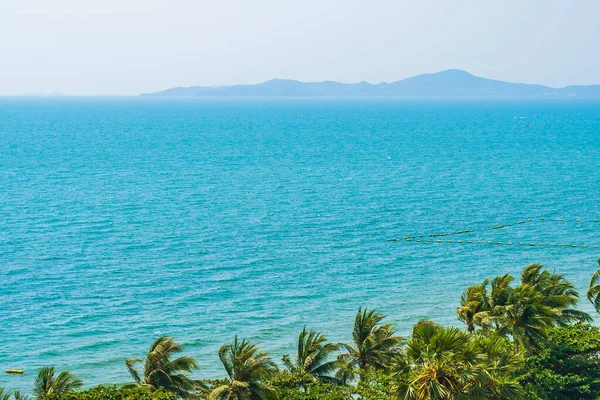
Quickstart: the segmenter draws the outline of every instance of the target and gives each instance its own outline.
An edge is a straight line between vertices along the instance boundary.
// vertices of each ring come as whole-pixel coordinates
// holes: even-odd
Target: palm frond
[[[246,339],[239,340],[236,335],[233,342],[229,344],[223,345],[219,351],[219,356],[229,377],[229,384],[218,388],[212,391],[208,398],[233,398],[237,399],[246,398],[254,398],[251,394],[263,393],[263,398],[269,397],[272,393],[271,387],[267,382],[275,376],[278,372],[276,364],[272,361],[268,352],[264,352],[257,345]],[[226,392],[228,397],[223,397]]]
[[[11,394],[10,392],[6,392],[4,387],[1,387],[0,385],[0,400],[10,400]]]
[[[222,385],[212,390],[208,396],[208,400],[224,400],[229,398],[228,393],[229,395],[229,386],[227,385]]]
[[[194,398],[198,397],[197,390],[206,390],[205,384],[188,376],[189,373],[198,368],[196,360],[191,357],[185,356],[172,359],[172,356],[183,351],[183,347],[179,344],[173,338],[165,336],[161,336],[152,343],[143,361],[142,374],[140,374],[134,366],[143,360],[135,358],[126,360],[125,364],[128,371],[134,380],[134,385],[147,387],[152,391],[159,389],[174,393],[182,398]]]
[[[592,276],[589,284],[589,288],[586,294],[588,299],[593,305],[596,311],[600,313],[600,269],[598,268]],[[598,262],[600,268],[600,259],[599,258]]]
[[[136,384],[141,384],[142,381],[139,375],[139,374],[135,368],[135,364],[141,362],[142,360],[138,358],[130,358],[132,359],[127,359],[125,362],[127,370],[134,380]]]
[[[66,371],[63,371],[56,376],[54,367],[44,367],[39,370],[35,380],[33,392],[34,396],[39,399],[44,399],[50,396],[63,394],[63,393],[77,390],[83,386],[83,382],[78,378],[72,374]]]

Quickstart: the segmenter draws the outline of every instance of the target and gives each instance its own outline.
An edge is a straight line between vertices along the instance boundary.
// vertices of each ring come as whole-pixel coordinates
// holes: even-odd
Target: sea
[[[582,293],[581,309],[595,313],[583,294],[600,256],[600,194],[600,99],[203,99],[135,97],[0,97],[0,370],[0,386],[30,392],[37,369],[46,365],[71,371],[88,385],[130,382],[124,360],[143,356],[153,340],[162,335],[173,336],[200,363],[195,378],[220,378],[226,376],[216,352],[236,335],[253,339],[278,361],[284,353],[293,353],[298,332],[305,326],[324,332],[334,342],[350,341],[353,319],[359,307],[375,308],[386,314],[401,335],[409,335],[413,324],[424,317],[441,324],[462,326],[455,316],[461,293],[468,286],[499,274],[518,274],[527,264],[538,263],[565,275]],[[5,375],[4,369],[23,369],[24,375]]]

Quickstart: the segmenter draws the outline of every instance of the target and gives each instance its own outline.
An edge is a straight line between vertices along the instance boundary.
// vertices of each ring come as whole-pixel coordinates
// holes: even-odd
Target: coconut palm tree
[[[500,328],[498,332],[504,335],[510,335],[513,339],[517,350],[524,348],[531,353],[536,348],[543,344],[547,336],[547,329],[555,324],[560,317],[560,310],[552,308],[545,304],[542,294],[534,287],[529,285],[524,285],[514,289],[509,300],[509,305],[505,307],[503,314],[497,317],[495,321],[499,324]]]
[[[587,293],[587,297],[589,301],[593,304],[597,312],[600,313],[600,268],[592,275]],[[598,261],[599,267],[600,267],[600,258]]]
[[[273,399],[277,397],[276,392],[274,387],[268,384],[268,380],[275,376],[278,372],[277,366],[271,359],[268,353],[260,350],[258,346],[246,339],[239,341],[237,335],[233,342],[222,346],[219,351],[219,357],[228,375],[228,383],[217,387],[208,395],[208,400],[250,400]]]
[[[467,325],[467,331],[472,333],[475,329],[475,325],[478,320],[478,315],[487,310],[487,301],[486,297],[487,293],[486,289],[488,282],[486,279],[481,285],[472,285],[465,290],[461,296],[460,305],[457,309],[457,316],[459,320]]]
[[[67,392],[75,391],[83,386],[83,382],[72,374],[67,371],[63,371],[56,376],[54,367],[44,367],[39,370],[35,380],[33,392],[34,396],[38,399],[43,400],[55,395],[60,395]]]
[[[338,363],[340,367],[334,376],[338,381],[345,384],[354,379],[357,371],[369,368],[384,369],[388,367],[392,359],[398,352],[403,341],[401,337],[395,335],[394,325],[390,323],[380,324],[385,317],[375,309],[371,310],[359,308],[355,318],[352,336],[353,340],[353,344],[341,344],[347,351],[338,356]]]
[[[523,399],[522,391],[517,383],[507,378],[513,372],[518,365],[514,356],[507,355],[494,365],[490,363],[490,357],[498,357],[498,352],[506,353],[503,338],[485,339],[473,334],[468,334],[454,327],[445,328],[428,321],[421,321],[414,327],[412,336],[394,362],[392,368],[393,389],[398,399],[409,400],[442,399],[467,399],[471,398],[492,399]]]
[[[488,280],[484,281],[481,285],[475,285],[468,288],[461,297],[461,304],[457,309],[457,315],[459,319],[467,324],[467,330],[471,333],[476,325],[486,328],[493,328],[499,333],[512,336],[517,349],[524,348],[531,352],[535,348],[545,339],[547,329],[552,326],[563,325],[575,322],[588,322],[592,319],[587,313],[574,309],[579,300],[579,296],[573,285],[560,274],[545,269],[539,264],[530,264],[522,270],[520,285],[516,287],[510,287],[514,277],[508,275],[498,276],[491,281],[491,290],[487,291]]]
[[[486,295],[485,307],[487,311],[476,316],[476,320],[479,325],[485,328],[492,327],[497,331],[501,328],[500,327],[496,319],[503,314],[507,306],[513,289],[511,286],[512,281],[514,280],[513,276],[509,274],[496,276],[491,282],[490,291]]]
[[[500,328],[498,318],[504,313],[513,289],[510,285],[514,278],[509,274],[494,277],[491,282],[489,292],[487,286],[489,282],[485,280],[482,285],[482,303],[478,307],[478,311],[472,317],[472,323],[485,329],[494,328],[497,332]]]
[[[541,295],[541,301],[544,305],[556,310],[554,320],[551,325],[564,325],[576,322],[589,322],[593,319],[586,313],[572,308],[578,304],[579,300],[579,295],[573,284],[565,279],[564,276],[553,271],[543,270],[543,266],[539,264],[531,264],[523,270],[521,278],[521,287],[529,285],[535,288]]]
[[[327,343],[327,339],[325,335],[312,329],[308,330],[304,327],[298,337],[296,356],[292,362],[289,355],[284,355],[282,361],[289,371],[304,380],[312,382],[337,383],[336,379],[331,375],[337,368],[338,364],[336,360],[330,360],[332,353],[338,350],[340,344]]]
[[[546,340],[548,328],[576,322],[591,322],[591,317],[586,313],[572,308],[579,302],[579,296],[573,285],[560,274],[548,270],[544,270],[541,264],[531,264],[524,269],[521,275],[521,281],[519,286],[510,291],[507,303],[493,319],[499,327],[499,332],[511,335],[517,348],[523,347],[530,353]]]
[[[191,378],[187,375],[198,368],[197,363],[192,357],[185,356],[172,359],[173,355],[180,353],[183,349],[181,345],[177,344],[173,338],[162,336],[153,342],[143,362],[143,369],[141,374],[135,369],[135,365],[143,360],[135,358],[129,359],[125,362],[128,371],[134,380],[134,383],[126,385],[126,387],[135,386],[143,386],[148,388],[152,391],[159,389],[174,393],[183,398],[194,398],[198,397],[197,390],[203,390],[207,388],[203,382]]]

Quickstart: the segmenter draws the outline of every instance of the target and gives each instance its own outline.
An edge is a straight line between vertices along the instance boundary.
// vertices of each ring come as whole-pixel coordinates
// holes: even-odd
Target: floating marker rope
[[[497,245],[512,246],[543,247],[547,246],[550,247],[557,247],[582,248],[584,249],[589,248],[596,249],[600,248],[598,245],[578,244],[567,244],[563,243],[559,244],[555,243],[536,243],[532,242],[528,243],[522,242],[515,243],[511,241],[509,242],[493,241],[471,240],[455,240],[457,241],[449,240],[445,241],[428,239],[424,240],[420,239],[416,240],[395,238],[386,240],[389,242],[399,242],[403,241],[408,242],[427,243],[432,244],[445,243],[450,244],[454,243],[459,244],[482,245]]]
[[[453,242],[452,240],[443,241],[440,239],[435,240],[429,239],[420,239],[425,237],[434,238],[467,234],[486,231],[485,227],[481,229],[468,229],[447,233],[439,233],[421,234],[414,236],[405,236],[401,239],[397,238],[387,239],[388,242],[401,242],[399,241],[411,242],[415,241],[418,243],[441,243],[474,244],[481,245],[485,244],[492,245],[502,245],[513,246],[513,242],[489,241],[477,240],[457,240]],[[513,226],[520,225],[537,221],[548,221],[563,222],[563,218],[555,218],[551,219],[541,218],[532,218],[528,219],[519,220],[515,223],[509,223],[502,225],[495,225],[487,229],[492,230],[504,229]],[[539,247],[549,246],[552,247],[559,247],[557,243],[531,243],[518,242],[518,246]],[[598,248],[598,245],[593,245],[581,244],[583,245],[560,243],[560,247],[581,248]],[[589,220],[584,220],[584,222],[600,223],[600,219],[591,219]],[[582,223],[582,219],[576,219],[574,222],[578,224]]]

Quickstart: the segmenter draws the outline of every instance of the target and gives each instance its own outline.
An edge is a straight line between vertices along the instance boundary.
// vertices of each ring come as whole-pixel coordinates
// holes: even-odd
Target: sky
[[[573,84],[600,84],[600,0],[563,1],[399,0],[271,0],[88,0],[0,0],[0,95],[59,92],[74,95],[133,95],[179,86],[250,84],[277,78],[297,79],[302,81],[389,82],[420,74],[455,68],[466,70],[478,76],[515,82],[534,83],[557,87]]]

